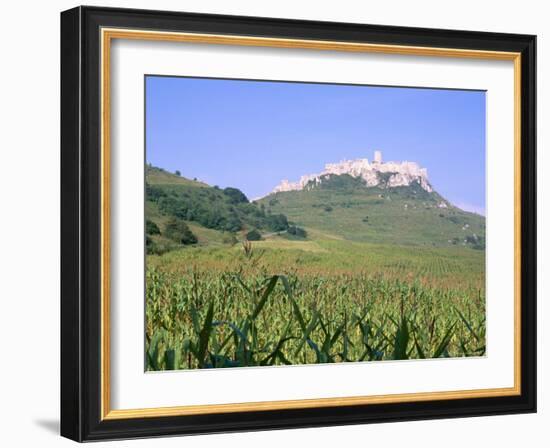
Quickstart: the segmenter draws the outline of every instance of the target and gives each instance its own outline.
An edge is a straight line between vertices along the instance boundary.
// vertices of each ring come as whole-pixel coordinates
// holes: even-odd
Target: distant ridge
[[[374,159],[371,164],[367,158],[341,161],[337,163],[327,163],[324,170],[320,173],[314,174],[305,174],[296,182],[291,182],[286,179],[274,188],[273,193],[302,190],[307,189],[323,182],[323,180],[332,175],[341,175],[346,174],[355,178],[361,178],[364,182],[366,187],[372,187],[387,188],[409,186],[414,183],[418,183],[422,189],[428,192],[432,192],[433,188],[429,182],[428,177],[427,169],[420,167],[419,163],[406,161],[398,162],[382,162],[382,154],[380,151],[374,151]]]

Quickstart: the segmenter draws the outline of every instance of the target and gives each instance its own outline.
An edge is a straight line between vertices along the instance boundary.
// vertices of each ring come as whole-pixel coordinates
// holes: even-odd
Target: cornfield
[[[476,356],[485,354],[485,292],[474,285],[461,288],[432,286],[413,278],[388,278],[378,274],[356,273],[328,275],[293,272],[275,274],[263,268],[249,268],[243,263],[243,267],[234,271],[214,272],[190,266],[185,273],[165,271],[157,266],[148,266],[146,276],[146,370],[162,370],[307,364]],[[252,258],[252,250],[244,247],[245,260]]]

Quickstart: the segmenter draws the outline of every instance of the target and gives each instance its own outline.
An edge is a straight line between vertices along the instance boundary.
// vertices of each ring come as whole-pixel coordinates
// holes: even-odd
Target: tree
[[[480,237],[475,234],[471,235],[473,236],[466,236],[466,242],[467,244],[471,244],[473,249],[481,250],[485,249],[485,239],[484,237]]]
[[[253,229],[246,234],[246,240],[251,241],[257,241],[261,240],[261,235],[259,231],[255,229]]]
[[[162,189],[162,187],[155,186],[149,185],[151,184],[146,183],[146,196],[147,200],[150,200],[154,202],[158,201],[161,198],[166,196],[166,192]]]
[[[227,218],[225,222],[224,229],[230,232],[235,232],[241,230],[242,226],[241,222],[238,217],[234,214],[230,214]]]
[[[289,226],[288,230],[287,231],[289,234],[300,238],[305,238],[307,237],[307,233],[306,230],[297,226]]]
[[[146,234],[151,235],[158,235],[160,234],[160,230],[156,223],[150,220],[146,220]]]
[[[191,231],[185,222],[174,218],[170,218],[165,226],[164,235],[168,238],[180,244],[184,244],[185,245],[197,243],[197,238]]]
[[[288,221],[286,216],[282,214],[273,214],[267,216],[267,222],[268,226],[271,230],[276,232],[281,231],[287,230],[288,228]]]
[[[230,203],[234,204],[243,203],[248,203],[249,201],[246,195],[240,190],[236,188],[228,187],[223,190],[224,196],[225,194],[228,198]]]
[[[176,170],[175,173],[176,176],[181,176],[181,172],[178,170]]]

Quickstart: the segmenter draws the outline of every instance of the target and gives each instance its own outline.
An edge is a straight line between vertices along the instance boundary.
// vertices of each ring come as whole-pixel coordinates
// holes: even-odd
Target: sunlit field
[[[463,247],[431,248],[386,246],[326,238],[312,241],[290,241],[276,238],[270,240],[213,247],[189,247],[147,257],[146,300],[146,354],[148,370],[160,370],[393,360],[447,357],[480,356],[485,354],[485,318],[484,253]]]

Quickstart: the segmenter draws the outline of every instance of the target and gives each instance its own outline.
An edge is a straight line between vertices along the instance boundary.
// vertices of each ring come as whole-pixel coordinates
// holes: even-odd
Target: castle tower
[[[381,151],[375,151],[374,154],[374,163],[382,163],[382,155]]]

